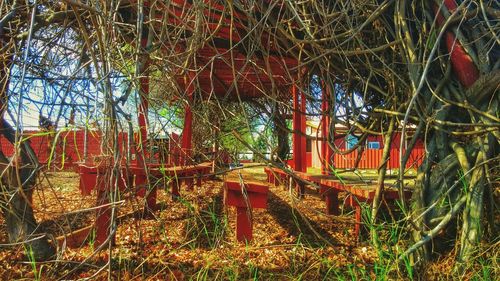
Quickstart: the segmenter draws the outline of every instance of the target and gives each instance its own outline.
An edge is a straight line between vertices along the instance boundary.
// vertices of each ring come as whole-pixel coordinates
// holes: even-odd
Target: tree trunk
[[[22,243],[29,250],[33,252],[35,260],[46,260],[54,256],[55,252],[55,248],[49,243],[46,236],[43,231],[37,223],[33,213],[32,199],[33,187],[36,181],[38,162],[34,153],[29,144],[25,142],[19,145],[20,157],[16,157],[13,161],[9,161],[5,156],[1,150],[0,151],[1,190],[0,204],[5,218],[9,241],[11,243]],[[6,59],[0,60],[0,131],[11,144],[15,144],[15,131],[3,118],[8,99],[7,91],[9,86],[9,81],[10,69],[12,65],[12,56],[6,52]],[[8,48],[2,28],[0,30],[0,48]]]
[[[378,211],[380,207],[383,194],[384,188],[385,177],[387,169],[387,164],[389,159],[393,133],[395,128],[395,117],[392,117],[389,122],[389,127],[387,131],[384,136],[384,145],[381,162],[378,171],[377,187],[374,198],[372,206],[372,210],[371,219],[372,223],[375,223],[377,217]],[[372,241],[375,246],[379,247],[377,231],[375,227],[372,227],[371,236]],[[405,198],[400,198],[403,200]]]
[[[276,104],[275,110],[272,116],[273,121],[275,130],[275,133],[277,138],[276,161],[280,163],[284,163],[288,157],[290,149],[289,140],[289,135],[286,124],[286,120],[280,112],[278,107]]]
[[[47,260],[54,256],[55,252],[54,246],[50,244],[44,231],[37,223],[33,213],[32,199],[33,187],[36,181],[37,173],[37,161],[31,157],[35,155],[28,144],[24,143],[20,145],[21,156],[16,159],[9,161],[0,150],[0,165],[2,168],[2,191],[3,195],[0,203],[2,207],[6,222],[7,230],[10,243],[22,243],[28,251],[32,251],[36,261]],[[3,119],[2,130],[5,137],[13,144],[13,129]],[[9,162],[14,163],[9,166]]]

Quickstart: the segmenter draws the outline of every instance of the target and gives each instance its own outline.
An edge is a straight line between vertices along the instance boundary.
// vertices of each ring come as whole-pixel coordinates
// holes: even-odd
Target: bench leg
[[[157,196],[157,187],[155,186],[149,193],[147,197],[146,198],[146,204],[145,209],[144,211],[147,216],[152,216],[152,211],[153,211],[157,210],[157,206],[156,202]]]
[[[202,175],[200,172],[197,176],[196,184],[198,188],[201,188],[202,184]]]
[[[143,197],[145,196],[146,192],[147,191],[145,186],[147,182],[147,180],[146,176],[140,175],[136,175],[134,185],[135,183],[135,188],[136,196]]]
[[[338,193],[337,191],[330,189],[326,192],[325,196],[326,210],[326,211],[328,215],[339,215],[339,210]]]
[[[280,177],[277,175],[273,175],[273,182],[271,182],[275,185],[273,186],[279,186],[281,181]]]
[[[249,241],[252,240],[252,221],[248,214],[247,209],[246,207],[236,207],[237,211],[236,226],[236,237],[239,242]]]
[[[301,182],[296,182],[295,184],[297,196],[300,200],[301,199],[304,197],[305,191],[305,184]]]
[[[95,225],[95,245],[97,246],[103,244],[106,240],[110,234],[111,220],[111,206],[101,207],[101,208],[97,209],[96,213],[97,213]],[[98,190],[97,197],[97,206],[108,204],[109,202],[108,191]],[[112,237],[111,242],[114,243],[114,237]]]
[[[356,241],[359,241],[360,237],[361,226],[362,218],[361,211],[361,207],[355,197],[351,195],[349,199],[349,204],[355,211],[355,219],[354,232],[354,236]]]
[[[193,191],[194,189],[194,180],[193,175],[187,175],[187,179],[186,177],[185,181],[187,188],[187,190]]]
[[[175,179],[170,182],[171,188],[172,200],[178,200],[180,196],[179,187],[181,182]]]
[[[355,218],[356,222],[354,234],[355,236],[357,241],[359,241],[360,237],[361,223],[362,222],[361,215],[361,208],[358,203],[357,206],[355,208]]]

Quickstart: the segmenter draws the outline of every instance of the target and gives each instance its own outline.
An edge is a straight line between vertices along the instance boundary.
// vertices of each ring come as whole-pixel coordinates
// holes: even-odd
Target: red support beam
[[[145,149],[147,146],[147,129],[148,123],[147,119],[148,105],[148,101],[147,97],[149,92],[149,76],[142,76],[140,79],[140,100],[141,102],[138,109],[138,120],[140,135],[139,133],[140,139],[140,144],[138,148],[138,159],[143,160],[142,157],[146,150]]]
[[[148,66],[149,62],[145,61],[139,80],[140,84],[140,92],[139,90],[140,103],[138,107],[138,114],[139,136],[139,144],[136,148],[136,150],[138,165],[142,167],[144,166],[144,157],[146,152],[147,142],[148,134],[147,136],[148,116],[148,109],[149,81],[149,77],[146,70]],[[143,39],[141,42],[141,47],[145,48],[147,44],[147,39]],[[144,59],[147,60],[147,58]]]
[[[300,128],[300,123],[299,100],[299,96],[297,91],[295,84],[292,88],[293,107],[292,126],[293,132],[292,139],[293,145],[292,143],[294,170],[301,170],[300,165],[301,164],[299,151],[300,147],[300,137],[298,132]]]
[[[321,108],[322,112],[321,135],[323,139],[321,144],[321,168],[322,174],[328,174],[330,170],[332,150],[329,144],[330,140],[329,135],[330,120],[329,111],[329,107],[330,87],[326,83],[322,83],[323,88],[322,93],[322,103]]]
[[[106,240],[110,234],[111,222],[111,206],[104,206],[97,209],[97,213],[95,225],[95,246],[103,244]],[[109,193],[107,190],[103,190],[99,189],[97,193],[97,206],[105,205],[109,203]],[[111,243],[114,243],[114,235],[111,239]]]
[[[304,94],[301,95],[298,91],[297,87],[295,85],[292,87],[293,103],[293,115],[292,119],[293,123],[293,153],[294,169],[295,171],[304,172],[306,168],[306,141],[304,133],[305,133],[305,115],[301,113],[305,111],[305,101]],[[298,98],[302,95],[302,99]]]
[[[188,102],[186,106],[185,105],[184,125],[182,133],[181,148],[181,165],[186,165],[191,155],[192,143],[192,113],[190,105],[192,101],[193,95],[195,90],[194,83],[194,76],[190,75],[189,84],[188,82],[186,90],[188,98]]]
[[[456,36],[453,31],[446,31],[445,36],[445,40],[446,46],[450,54],[450,58],[453,69],[459,80],[464,87],[468,88],[472,86],[476,81],[479,77],[479,71],[477,67],[474,63],[472,59],[468,54],[463,45]],[[444,3],[445,8],[449,10],[450,13],[454,13],[457,8],[457,3],[453,0],[445,0]],[[439,10],[438,6],[434,4],[434,9],[437,14],[437,21],[440,26],[444,25],[445,19]]]
[[[305,93],[301,92],[301,103],[300,110],[301,112],[300,117],[301,115],[300,123],[301,133],[300,137],[301,141],[300,145],[300,151],[302,163],[301,166],[301,172],[307,172],[307,148],[306,127],[306,100]]]
[[[307,146],[305,133],[306,131],[306,118],[305,114],[306,108],[306,101],[304,93],[299,93],[297,88],[295,85],[292,87],[293,103],[293,152],[294,170],[298,172],[306,172],[307,168],[306,147]],[[305,191],[305,187],[304,183],[300,182],[296,182],[297,197],[302,198]]]

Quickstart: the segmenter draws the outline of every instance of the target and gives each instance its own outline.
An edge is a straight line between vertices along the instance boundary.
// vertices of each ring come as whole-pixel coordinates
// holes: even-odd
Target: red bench
[[[287,185],[292,177],[291,175],[282,169],[271,167],[265,167],[264,170],[267,175],[268,182],[273,184],[277,186],[283,183],[285,191],[287,189]],[[296,171],[292,173],[298,177],[293,177],[295,187],[298,198],[303,198],[305,190],[306,183],[302,180],[306,173],[296,172]]]
[[[143,198],[146,197],[146,201],[145,212],[147,215],[151,215],[151,211],[157,210],[156,198],[157,200],[157,185],[151,185],[151,189],[148,191],[148,184],[151,182],[148,182],[148,174],[156,178],[160,178],[162,175],[159,169],[164,166],[158,163],[148,163],[147,166],[148,170],[147,173],[143,166],[135,165],[129,167],[130,171],[134,178],[135,195]]]
[[[355,210],[355,223],[354,234],[358,239],[360,231],[360,226],[362,222],[360,202],[372,203],[375,197],[376,185],[371,183],[359,182],[351,183],[353,182],[345,183],[341,182],[338,178],[330,175],[315,175],[299,172],[293,172],[300,180],[296,180],[296,186],[299,196],[303,195],[303,190],[308,181],[319,186],[321,196],[325,199],[326,207],[326,213],[330,215],[337,215],[340,213],[339,208],[339,200],[338,198],[339,192],[348,192],[348,199],[345,204]],[[286,172],[278,168],[269,167],[265,167],[264,170],[267,175],[268,182],[276,184],[276,178],[285,181],[291,177]],[[398,190],[393,188],[385,188],[383,195],[383,199],[387,202],[392,202],[400,198]],[[409,199],[411,192],[405,189],[404,194],[405,199]]]
[[[192,190],[194,185],[194,180],[196,177],[196,186],[201,187],[202,182],[203,178],[210,174],[212,167],[212,163],[201,163],[201,164],[186,166],[175,166],[159,169],[163,176],[171,178],[170,182],[172,198],[175,200],[180,197],[180,188],[183,182],[187,185],[187,189]]]
[[[95,244],[99,245],[105,242],[110,233],[111,211],[111,206],[107,205],[110,203],[109,196],[109,190],[114,187],[110,181],[112,173],[112,168],[109,164],[109,162],[104,161],[98,164],[84,163],[79,163],[77,167],[80,177],[79,187],[82,195],[90,195],[93,189],[97,189],[97,195],[96,206],[103,206],[96,209],[96,218],[94,226],[95,230]],[[129,175],[125,169],[119,169],[118,174],[117,185],[118,191],[123,191],[131,182]]]
[[[348,199],[345,204],[355,210],[355,221],[354,234],[357,240],[359,238],[360,228],[362,222],[361,209],[360,203],[364,202],[370,204],[374,201],[377,186],[376,184],[360,182],[352,183],[343,183],[337,179],[322,178],[318,181],[314,179],[311,180],[320,186],[321,194],[325,195],[327,213],[337,215],[339,214],[339,210],[338,193],[343,191],[347,193]],[[389,202],[394,201],[400,198],[398,190],[393,188],[389,188],[385,187],[382,200]],[[404,194],[405,199],[409,199],[411,192],[405,189]]]
[[[274,186],[279,186],[280,184],[284,184],[288,182],[289,176],[286,172],[281,169],[277,168],[269,167],[265,167],[264,170],[267,176],[267,181],[270,183],[276,185]]]
[[[225,181],[224,186],[224,199],[225,205],[236,207],[237,212],[236,223],[236,237],[238,241],[243,242],[252,240],[253,225],[252,218],[252,214],[251,210],[257,208],[267,208],[267,196],[269,188],[267,185],[255,182],[246,182],[243,186],[237,181]]]
[[[83,195],[90,195],[93,189],[97,189],[97,199],[96,206],[103,206],[96,209],[96,219],[93,228],[95,231],[95,244],[99,245],[105,242],[110,235],[111,209],[109,197],[109,191],[114,189],[110,183],[112,168],[109,161],[104,161],[98,164],[90,163],[78,163],[77,170],[80,176],[79,188]],[[165,176],[176,178],[171,181],[173,198],[179,197],[179,187],[183,180],[186,182],[189,188],[193,188],[193,181],[195,176],[197,179],[197,185],[201,187],[202,178],[211,171],[211,163],[203,163],[198,165],[171,167],[162,167],[161,164],[148,164],[148,174],[159,179]],[[157,188],[154,185],[151,190],[147,191],[148,175],[143,167],[135,165],[128,168],[122,167],[118,169],[117,190],[122,191],[128,187],[130,188],[135,187],[135,193],[137,196],[146,197],[146,208],[147,214],[152,210],[156,209]],[[71,244],[75,246],[79,244],[86,238],[92,229],[86,228],[79,231],[75,232]]]

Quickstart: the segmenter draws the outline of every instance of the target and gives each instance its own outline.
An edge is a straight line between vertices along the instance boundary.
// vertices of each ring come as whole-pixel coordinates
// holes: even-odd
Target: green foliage
[[[34,280],[41,280],[43,265],[38,269],[36,263],[35,254],[30,244],[29,246],[24,245],[25,253],[31,266],[34,278]]]

